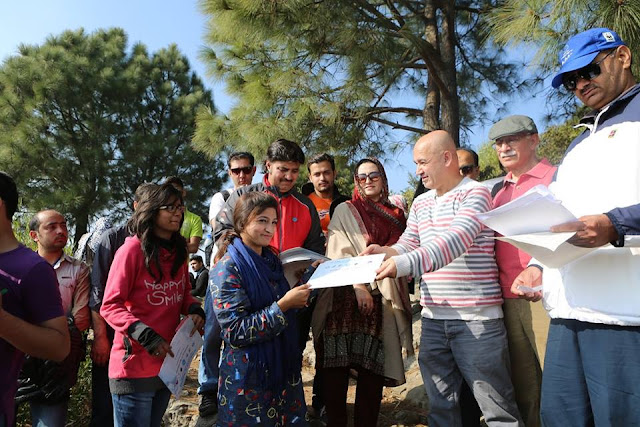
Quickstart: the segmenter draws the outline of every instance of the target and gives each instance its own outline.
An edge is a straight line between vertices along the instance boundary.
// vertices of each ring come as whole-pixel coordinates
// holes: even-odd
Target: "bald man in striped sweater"
[[[412,275],[421,278],[420,285],[422,312],[422,327],[419,357],[419,365],[430,403],[429,426],[461,426],[461,419],[458,401],[462,382],[466,381],[470,386],[488,425],[513,426],[523,425],[516,404],[511,381],[506,333],[503,322],[502,299],[494,253],[493,231],[486,228],[477,220],[476,215],[491,210],[492,202],[489,190],[481,184],[460,175],[455,143],[446,131],[434,131],[418,139],[413,152],[418,174],[426,188],[432,189],[414,200],[404,233],[396,244],[390,247],[369,246],[362,254],[385,253],[387,258],[378,271],[377,279]]]

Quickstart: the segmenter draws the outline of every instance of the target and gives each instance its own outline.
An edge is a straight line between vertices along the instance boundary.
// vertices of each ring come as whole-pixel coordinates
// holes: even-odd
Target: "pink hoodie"
[[[127,330],[131,324],[141,321],[160,335],[170,344],[180,320],[180,314],[188,314],[189,306],[200,303],[190,293],[190,284],[187,263],[180,268],[175,277],[171,277],[171,269],[174,257],[168,250],[161,249],[159,256],[163,277],[158,283],[146,270],[140,240],[134,236],[126,239],[125,243],[117,251],[110,269],[100,313],[116,332],[110,356],[109,369],[109,378],[147,378],[157,376],[163,361],[161,358],[152,356],[137,342],[129,336]]]

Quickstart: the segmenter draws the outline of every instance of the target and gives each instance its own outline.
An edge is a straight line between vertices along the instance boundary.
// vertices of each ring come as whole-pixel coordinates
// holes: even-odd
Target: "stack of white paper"
[[[552,268],[558,268],[590,252],[595,249],[577,247],[565,242],[576,233],[571,232],[557,233],[549,232],[552,226],[577,221],[576,217],[560,203],[544,185],[537,185],[522,196],[504,205],[486,213],[477,216],[480,221],[503,236],[495,238],[514,245],[545,265]]]

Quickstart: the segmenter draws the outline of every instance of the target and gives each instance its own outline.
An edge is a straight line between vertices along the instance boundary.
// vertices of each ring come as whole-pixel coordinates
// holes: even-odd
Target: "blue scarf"
[[[298,331],[295,310],[288,310],[285,314],[288,324],[282,333],[270,340],[256,343],[246,347],[249,361],[245,381],[255,378],[257,385],[269,388],[281,388],[285,386],[287,380],[291,375],[300,373],[302,356],[298,344]],[[274,302],[283,297],[290,288],[284,274],[279,258],[268,248],[263,249],[261,256],[245,245],[240,238],[235,238],[227,250],[231,258],[237,267],[253,313],[268,307]]]

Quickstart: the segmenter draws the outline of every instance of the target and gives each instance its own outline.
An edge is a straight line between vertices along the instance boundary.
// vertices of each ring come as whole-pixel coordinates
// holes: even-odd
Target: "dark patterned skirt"
[[[384,375],[384,371],[383,318],[382,296],[378,293],[372,294],[374,309],[370,316],[364,316],[359,311],[354,289],[350,286],[333,288],[333,298],[332,311],[327,314],[325,325],[317,347],[317,362],[319,368],[345,367],[356,368],[360,367],[382,376]]]

